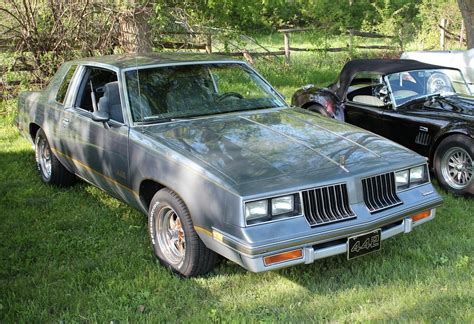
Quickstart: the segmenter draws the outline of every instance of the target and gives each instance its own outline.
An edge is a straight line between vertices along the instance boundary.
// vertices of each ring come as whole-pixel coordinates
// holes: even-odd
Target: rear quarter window
[[[77,65],[72,65],[67,72],[64,77],[56,95],[56,101],[59,103],[64,104],[64,101],[72,78],[77,68]]]

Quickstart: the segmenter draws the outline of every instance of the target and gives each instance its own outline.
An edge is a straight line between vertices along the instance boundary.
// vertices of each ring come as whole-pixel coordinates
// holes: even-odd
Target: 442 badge
[[[348,238],[347,258],[352,259],[381,249],[381,229],[376,230],[371,232]]]

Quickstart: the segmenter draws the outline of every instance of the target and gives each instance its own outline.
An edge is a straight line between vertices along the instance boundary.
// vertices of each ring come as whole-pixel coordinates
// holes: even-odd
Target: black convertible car
[[[441,186],[452,193],[460,195],[474,195],[474,100],[461,72],[457,69],[427,64],[412,60],[361,59],[348,62],[343,68],[337,81],[326,88],[318,88],[312,85],[307,85],[295,92],[292,99],[292,104],[356,125],[388,138],[421,154],[428,157]],[[410,181],[408,173],[406,179],[407,185]]]

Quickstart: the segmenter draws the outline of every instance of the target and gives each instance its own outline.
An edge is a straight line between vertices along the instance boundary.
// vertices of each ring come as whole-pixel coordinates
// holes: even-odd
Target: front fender
[[[430,150],[430,161],[433,161],[434,154],[440,142],[447,137],[451,135],[458,134],[462,134],[474,139],[474,126],[470,123],[466,121],[456,122],[450,123],[441,129],[436,135]]]
[[[130,184],[135,194],[135,206],[146,214],[147,210],[139,196],[140,186],[144,180],[151,180],[175,192],[183,200],[192,216],[193,225],[208,229],[214,227],[223,228],[225,224],[232,224],[239,227],[243,225],[241,196],[229,185],[213,174],[211,170],[207,170],[190,158],[170,149],[165,145],[148,137],[140,132],[132,130],[130,134],[129,151]]]

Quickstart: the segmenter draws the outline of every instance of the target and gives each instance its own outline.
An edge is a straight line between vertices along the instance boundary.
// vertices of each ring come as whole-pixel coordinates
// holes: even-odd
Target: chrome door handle
[[[70,120],[66,118],[64,118],[63,121],[63,127],[66,127],[64,128],[68,127]]]

